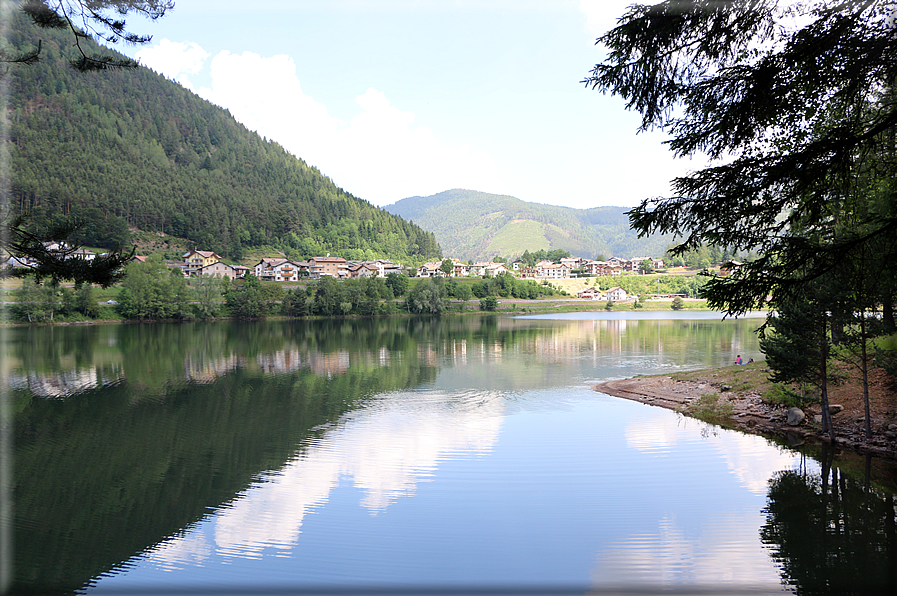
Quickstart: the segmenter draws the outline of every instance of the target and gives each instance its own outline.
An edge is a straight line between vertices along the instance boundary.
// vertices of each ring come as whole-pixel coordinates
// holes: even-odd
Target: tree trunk
[[[834,445],[835,441],[835,433],[832,422],[827,391],[827,369],[828,347],[827,324],[824,314],[820,319],[820,359],[819,368],[820,380],[822,415],[822,428],[823,432],[828,432],[832,444]]]
[[[861,315],[860,325],[861,327],[861,364],[863,391],[864,407],[864,418],[865,435],[867,439],[872,439],[871,422],[871,413],[869,393],[868,372],[868,356],[866,342],[866,335],[867,331],[866,326],[865,311]]]

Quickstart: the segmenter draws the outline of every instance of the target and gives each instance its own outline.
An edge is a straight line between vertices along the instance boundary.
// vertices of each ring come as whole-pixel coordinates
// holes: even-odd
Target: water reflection
[[[268,548],[287,553],[296,544],[307,513],[325,504],[331,491],[341,483],[352,483],[361,493],[360,505],[372,515],[379,514],[398,498],[413,494],[418,483],[428,481],[434,476],[440,461],[483,455],[495,444],[501,425],[503,405],[500,395],[478,393],[451,397],[437,392],[414,393],[397,392],[383,396],[346,416],[302,448],[293,459],[273,474],[246,490],[215,518],[213,531],[205,527],[202,533],[164,543],[149,554],[149,560],[167,568],[174,568],[188,562],[201,563],[213,554],[229,557],[257,557]]]
[[[823,465],[781,471],[770,478],[766,519],[760,531],[763,541],[771,550],[771,556],[782,565],[784,579],[799,594],[897,594],[897,514],[893,492],[875,487],[869,474],[871,461],[867,458],[865,473],[859,477],[832,464],[833,453],[827,452],[822,457]]]
[[[239,369],[269,374],[285,374],[305,369],[325,378],[345,374],[351,366],[372,369],[395,366],[410,358],[428,367],[466,366],[468,358],[494,363],[509,358],[543,366],[585,359],[598,368],[655,371],[728,363],[737,354],[756,356],[756,341],[752,333],[755,324],[748,321],[722,323],[712,320],[582,320],[556,321],[472,317],[460,319],[401,321],[337,321],[273,323],[197,323],[145,326],[138,325],[9,329],[5,356],[9,387],[30,393],[32,397],[65,398],[127,380],[133,400],[161,397],[172,387],[187,383],[209,383]]]
[[[694,487],[694,492],[663,491],[665,479],[657,478],[662,513],[652,527],[625,536],[604,546],[599,553],[592,572],[593,582],[604,589],[617,585],[652,593],[675,586],[712,592],[754,591],[759,594],[787,591],[780,586],[779,570],[763,548],[756,529],[763,522],[760,509],[741,509],[732,494],[718,484],[711,495],[706,494],[705,478],[715,475],[715,462],[706,458],[707,448],[717,454],[717,459],[740,487],[759,499],[766,496],[768,479],[779,471],[797,468],[803,460],[793,452],[775,447],[756,437],[718,428],[699,421],[659,413],[631,419],[624,432],[627,447],[652,458],[658,458],[674,469],[681,485]]]
[[[760,577],[774,586],[786,555],[771,560],[759,540],[768,480],[781,470],[794,470],[794,454],[755,438],[698,424],[666,411],[595,394],[588,387],[597,380],[731,363],[736,353],[756,358],[755,321],[527,320],[492,317],[364,321],[276,322],[10,329],[4,354],[15,412],[15,587],[64,594],[92,585],[114,591],[167,582],[197,586],[263,576],[284,587],[311,582],[472,582],[482,586],[510,580],[555,586],[607,586],[609,582],[692,585],[719,576],[729,587]]]

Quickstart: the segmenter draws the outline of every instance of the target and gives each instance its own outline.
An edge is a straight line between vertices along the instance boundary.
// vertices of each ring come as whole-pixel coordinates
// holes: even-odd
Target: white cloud
[[[360,505],[375,516],[400,498],[414,493],[419,483],[430,481],[441,462],[479,456],[492,451],[501,429],[505,405],[501,393],[477,391],[476,398],[466,402],[452,401],[440,392],[411,394],[396,392],[351,413],[308,445],[278,471],[253,485],[227,506],[220,509],[213,520],[214,529],[201,523],[183,535],[161,543],[148,554],[148,559],[162,569],[176,569],[202,563],[215,553],[226,557],[261,558],[268,549],[285,554],[297,544],[307,514],[325,505],[334,489],[343,481],[350,481],[364,493]]]
[[[646,593],[663,590],[671,586],[718,589],[722,592],[733,591],[739,587],[763,593],[791,593],[781,583],[779,571],[765,550],[759,547],[760,540],[756,529],[763,521],[761,512],[738,515],[710,512],[703,524],[686,532],[673,517],[660,518],[656,532],[632,535],[628,539],[610,544],[599,553],[591,575],[596,589],[611,585],[622,585],[638,588]],[[713,578],[712,584],[708,584],[708,578]]]
[[[305,93],[301,86],[294,59],[283,54],[266,57],[247,51],[237,55],[223,50],[210,61],[210,86],[195,88],[189,77],[201,73],[209,54],[196,44],[164,41],[137,54],[143,63],[176,80],[202,97],[229,110],[245,126],[282,145],[290,152],[317,167],[340,186],[359,197],[377,204],[385,204],[416,194],[431,194],[451,188],[460,187],[499,191],[502,183],[493,159],[484,151],[468,146],[454,146],[444,142],[429,128],[416,122],[415,114],[392,105],[383,91],[371,88],[355,98],[360,111],[347,122],[331,116],[326,106]]]
[[[356,195],[379,204],[383,204],[417,194],[426,195],[457,187],[472,188],[480,190],[495,188],[500,185],[497,169],[487,152],[466,146],[456,147],[443,143],[429,127],[415,125],[415,113],[405,112],[390,104],[383,92],[371,88],[355,99],[362,111],[339,131],[340,157],[334,156],[327,171],[333,175],[334,179]]]
[[[194,42],[173,42],[167,39],[163,39],[157,44],[140,50],[135,55],[138,61],[144,65],[192,90],[188,75],[194,75],[200,72],[210,54]]]

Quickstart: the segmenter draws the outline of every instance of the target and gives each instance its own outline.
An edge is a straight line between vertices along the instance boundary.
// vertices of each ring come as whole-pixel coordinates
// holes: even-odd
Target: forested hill
[[[128,238],[128,226],[179,236],[194,242],[196,247],[236,259],[250,246],[272,245],[297,258],[329,253],[353,259],[386,257],[407,264],[434,259],[441,254],[433,234],[343,191],[320,171],[243,127],[229,113],[146,68],[80,74],[67,65],[59,49],[70,47],[74,40],[63,31],[38,29],[22,14],[15,10],[7,30],[7,42],[20,51],[32,49],[42,40],[41,62],[10,67],[9,138],[12,174],[10,203],[15,211],[30,211],[33,221],[44,225],[66,216],[88,220],[78,239],[88,245],[109,246]]]
[[[384,207],[389,211],[413,222],[433,233],[447,255],[467,260],[478,260],[498,255],[506,257],[520,256],[525,250],[566,250],[576,256],[594,258],[599,255],[630,258],[637,256],[663,256],[673,237],[660,235],[641,239],[630,228],[625,207],[599,207],[585,210],[525,202],[517,198],[468,190],[454,189],[426,197],[410,197]]]

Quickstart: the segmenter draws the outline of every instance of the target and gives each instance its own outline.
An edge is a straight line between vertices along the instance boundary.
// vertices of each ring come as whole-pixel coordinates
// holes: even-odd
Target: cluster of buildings
[[[406,273],[402,266],[383,259],[368,261],[351,261],[335,256],[312,257],[305,261],[296,261],[285,258],[263,258],[253,267],[226,264],[214,251],[192,250],[183,255],[183,261],[176,266],[188,277],[209,276],[237,279],[251,273],[260,280],[271,281],[298,281],[302,279],[319,279],[326,276],[341,279],[372,277],[384,278],[390,273]],[[665,267],[662,259],[642,257],[629,259],[614,257],[604,262],[574,257],[560,259],[557,263],[546,260],[541,261],[531,268],[519,260],[509,264],[492,262],[465,263],[455,258],[449,259],[452,265],[450,272],[443,270],[443,261],[425,263],[416,269],[417,277],[472,277],[497,276],[506,273],[512,273],[521,278],[552,280],[570,278],[573,270],[581,269],[587,276],[616,276],[628,273],[638,273],[644,260],[651,260],[654,270]],[[51,252],[56,251],[68,258],[94,259],[95,253],[82,249],[74,249],[62,243],[53,243],[47,247]],[[7,265],[13,267],[29,267],[35,265],[24,258],[9,256]],[[134,257],[142,261],[145,257]]]
[[[331,256],[313,257],[305,261],[296,261],[285,258],[263,258],[252,267],[225,264],[218,255],[212,251],[193,250],[183,256],[184,261],[180,267],[185,275],[191,277],[200,276],[227,277],[231,279],[242,278],[246,273],[251,273],[260,280],[269,281],[298,281],[302,279],[317,279],[327,276],[340,279],[371,277],[385,277],[390,273],[403,273],[402,266],[386,260],[362,261],[348,261],[344,258]]]
[[[44,242],[43,244],[48,253],[60,259],[80,259],[91,261],[96,258],[97,254],[82,248],[77,248],[62,242]],[[7,255],[4,260],[5,266],[12,268],[21,268],[25,267],[30,268],[37,266],[37,261],[31,257],[23,256]]]
[[[650,261],[654,270],[665,268],[663,260],[657,258],[639,257],[628,259],[613,257],[605,261],[598,261],[576,257],[563,258],[557,263],[546,260],[541,261],[531,268],[519,260],[509,264],[490,262],[466,264],[457,259],[450,259],[453,265],[451,273],[446,273],[442,266],[442,262],[432,262],[424,264],[417,269],[418,277],[464,277],[469,276],[478,277],[486,275],[493,276],[511,272],[521,278],[542,279],[549,280],[571,278],[572,271],[581,269],[589,276],[616,276],[627,274],[640,273],[643,261]]]
[[[219,255],[211,251],[194,250],[184,254],[181,268],[185,276],[200,276],[205,275],[235,279],[251,273],[260,280],[273,281],[298,281],[302,279],[317,279],[328,276],[338,279],[373,277],[383,278],[390,273],[406,273],[402,266],[383,259],[370,261],[349,261],[341,257],[327,256],[310,258],[306,261],[295,261],[285,258],[263,258],[253,267],[224,264]],[[469,264],[455,258],[449,259],[452,266],[448,273],[443,267],[443,261],[427,262],[416,269],[416,277],[472,277],[497,276],[506,273],[512,273],[521,278],[542,279],[548,280],[570,278],[573,270],[582,269],[588,276],[616,276],[629,273],[639,273],[643,262],[649,260],[654,270],[665,267],[662,259],[643,257],[627,259],[616,257],[603,261],[598,261],[576,257],[563,258],[557,263],[546,260],[541,261],[533,267],[527,267],[521,260],[512,263],[480,262]]]

